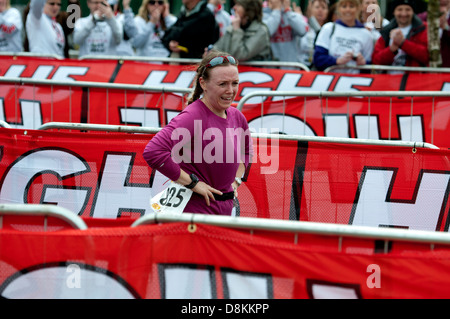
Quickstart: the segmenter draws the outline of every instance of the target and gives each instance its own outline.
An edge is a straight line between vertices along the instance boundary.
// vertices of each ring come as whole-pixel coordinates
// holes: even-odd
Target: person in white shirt
[[[305,35],[299,38],[299,56],[300,62],[312,69],[314,68],[313,63],[312,65],[315,43],[315,41],[320,30],[323,25],[328,22],[327,17],[328,17],[329,9],[328,0],[313,0],[309,4],[307,15],[309,16],[308,21],[309,29]]]
[[[339,0],[337,7],[339,19],[334,22],[328,22],[321,28],[315,44],[314,59],[314,64],[318,70],[324,70],[329,67],[334,65],[353,66],[370,64],[374,47],[374,43],[370,33],[358,19],[359,15],[360,5],[359,0]],[[345,73],[359,73],[358,70],[353,70],[349,68],[344,68],[340,69],[335,69],[334,72]]]
[[[178,19],[170,13],[169,6],[167,0],[144,0],[139,8],[137,16],[134,19],[137,29],[137,33],[131,40],[138,56],[157,57],[167,57],[170,55],[170,51],[165,47],[161,40],[164,35],[166,30],[170,28]]]
[[[15,8],[12,8],[10,4],[10,0],[0,0],[0,51],[7,52],[19,52],[23,51],[22,36],[22,27],[23,25],[22,18],[19,11]]]
[[[224,0],[209,0],[207,5],[210,10],[214,14],[217,25],[218,24],[220,31],[220,36],[222,36],[225,32],[226,28],[231,24],[231,16],[224,8]]]
[[[64,57],[65,38],[62,26],[56,21],[56,17],[61,9],[61,0],[31,0],[29,13],[27,15],[25,24],[29,47],[29,51],[33,53],[56,55],[62,57]]]
[[[122,3],[123,10],[121,12],[119,9],[119,0],[108,0],[109,5],[112,7],[115,17],[122,26],[123,30],[123,37],[120,43],[116,48],[116,55],[121,56],[134,56],[135,54],[134,47],[133,49],[131,38],[137,34],[137,29],[134,22],[134,14],[130,6],[131,0],[123,0]]]
[[[306,34],[308,26],[306,20],[303,15],[292,10],[290,0],[269,0],[268,3],[270,10],[264,10],[263,21],[268,27],[271,38],[271,47],[274,58],[280,61],[293,62],[299,62],[299,57],[297,44],[297,38]]]
[[[75,44],[79,45],[79,57],[82,57],[86,55],[117,55],[117,47],[121,42],[123,38],[123,30],[122,26],[115,17],[113,10],[106,0],[87,0],[87,4],[90,11],[90,15],[86,17],[81,18],[76,21],[73,38]]]

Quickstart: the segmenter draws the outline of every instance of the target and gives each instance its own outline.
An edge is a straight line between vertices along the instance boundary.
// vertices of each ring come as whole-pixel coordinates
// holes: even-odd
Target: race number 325
[[[185,187],[177,183],[171,182],[169,186],[151,199],[151,205],[152,209],[156,212],[169,212],[178,214],[182,213],[193,192]]]
[[[159,201],[160,205],[170,207],[174,207],[174,208],[178,207],[182,204],[184,199],[183,194],[185,194],[188,189],[184,188],[178,188],[173,186],[169,186],[166,190],[165,194],[163,194]]]

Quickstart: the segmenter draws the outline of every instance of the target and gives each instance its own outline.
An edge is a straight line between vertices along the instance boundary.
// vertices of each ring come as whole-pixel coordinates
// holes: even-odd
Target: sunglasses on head
[[[53,2],[47,2],[48,5],[53,6],[55,5],[61,7],[61,3]]]
[[[237,63],[234,57],[230,55],[226,56],[217,56],[210,60],[208,64],[206,64],[206,68],[213,67],[224,63],[227,62],[234,65],[237,65]]]
[[[148,4],[153,5],[157,4],[159,5],[163,5],[164,3],[164,1],[156,1],[152,0],[148,2]]]

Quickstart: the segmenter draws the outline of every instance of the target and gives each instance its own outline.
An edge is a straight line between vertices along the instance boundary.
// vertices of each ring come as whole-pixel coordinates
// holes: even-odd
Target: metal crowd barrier
[[[409,97],[428,97],[432,99],[432,119],[434,119],[434,99],[440,97],[450,98],[450,92],[444,91],[403,91],[399,92],[395,91],[349,91],[345,92],[325,91],[254,91],[244,95],[237,104],[237,108],[242,111],[246,102],[251,98],[267,96],[281,96],[285,97],[290,96],[304,97],[306,102],[306,97],[316,97],[321,99],[325,98],[340,97],[362,97],[369,98],[369,104],[371,97],[387,97],[391,98],[389,106],[389,111],[391,111],[393,106],[392,102],[392,98]],[[190,94],[193,90],[189,88],[183,88],[171,86],[150,86],[129,84],[107,83],[80,81],[69,81],[38,80],[27,78],[8,78],[0,77],[0,83],[15,83],[18,85],[35,85],[58,86],[79,87],[108,89],[130,90],[146,92],[176,93],[185,94]],[[264,102],[261,102],[261,108],[264,109]],[[411,112],[414,106],[412,100],[411,105]],[[0,123],[1,127],[9,123]],[[305,110],[305,116],[303,120],[306,121],[306,107]],[[430,141],[433,145],[433,134]],[[67,105],[71,105],[70,99]]]
[[[399,66],[377,65],[367,65],[353,66],[339,65],[335,65],[329,67],[324,70],[325,73],[332,72],[337,69],[360,70],[365,70],[370,71],[374,73],[387,71],[385,72],[416,72],[439,73],[450,73],[450,68],[438,67],[421,67]]]
[[[49,58],[51,58],[59,60],[65,60],[63,59],[65,58],[55,54],[43,54],[27,52],[8,52],[2,51],[1,53],[0,51],[0,56],[4,56],[21,57],[21,56],[26,57]]]
[[[251,136],[255,138],[289,140],[311,142],[320,142],[331,143],[348,144],[371,145],[391,146],[400,147],[406,147],[414,149],[419,148],[439,149],[438,147],[432,144],[424,142],[403,141],[397,140],[378,140],[366,139],[344,138],[313,136],[283,135],[251,132]],[[140,133],[155,134],[161,130],[161,128],[155,127],[145,127],[121,125],[95,124],[59,122],[48,122],[39,127],[38,130],[60,129],[90,131],[99,131],[131,133]]]
[[[338,250],[340,253],[344,237],[371,239],[384,241],[384,252],[388,253],[389,241],[406,241],[430,244],[430,249],[434,250],[434,244],[450,244],[450,233],[424,231],[407,229],[379,228],[365,226],[297,221],[247,217],[238,217],[185,213],[181,214],[159,213],[152,213],[143,216],[136,220],[130,227],[134,227],[152,224],[181,222],[188,223],[188,230],[192,232],[196,232],[196,224],[203,224],[235,229],[249,230],[251,233],[256,230],[267,231],[287,232],[295,234],[293,243],[298,244],[298,234],[312,234],[338,237]]]
[[[0,127],[8,128],[12,128],[11,127],[6,121],[0,120]]]
[[[161,63],[172,64],[199,64],[201,61],[201,59],[174,58],[154,57],[130,56],[109,56],[89,55],[85,55],[87,56],[80,57],[79,60],[116,60],[120,62],[118,63],[123,63],[123,61],[132,61]],[[244,61],[239,63],[239,65],[254,66],[259,67],[282,68],[294,68],[305,71],[311,71],[305,64],[298,62],[272,61]]]
[[[337,69],[348,69],[365,70],[373,72],[395,71],[398,72],[418,72],[441,73],[450,73],[450,68],[438,67],[416,67],[400,66],[378,65],[344,66],[340,65],[335,65],[325,69],[324,72],[332,72]],[[130,56],[114,56],[92,55],[87,55],[76,59],[81,60],[91,60],[95,59],[108,60],[116,60],[120,63],[128,60],[135,61],[150,62],[163,63],[196,64],[202,60],[200,59],[175,58]],[[298,68],[299,70],[310,71],[309,67],[302,63],[298,62],[272,61],[244,61],[239,64],[244,65],[263,67],[279,68],[281,67]],[[41,54],[26,52],[0,52],[0,56],[16,56],[37,57],[52,58],[60,60],[65,59],[57,55]],[[74,57],[78,55],[76,51],[72,50],[70,55]]]
[[[0,77],[0,83],[12,83],[20,85],[26,85],[24,84],[35,85],[59,86],[95,88],[108,89],[120,89],[124,90],[145,91],[167,93],[165,92],[174,93],[188,94],[192,92],[192,89],[187,88],[183,88],[171,86],[154,86],[140,85],[130,84],[108,83],[100,82],[78,81],[67,81],[45,80],[39,80],[28,78],[14,78]]]
[[[385,97],[390,98],[389,109],[390,114],[392,111],[393,103],[392,98],[405,98],[407,97],[412,98],[411,103],[411,115],[414,107],[413,100],[414,97],[427,97],[431,98],[432,108],[432,125],[434,128],[434,117],[435,119],[434,108],[435,98],[444,97],[450,99],[450,91],[370,91],[348,91],[344,92],[326,91],[254,91],[246,94],[241,98],[237,105],[237,109],[242,111],[246,102],[252,98],[267,96],[279,96],[286,97],[290,96],[299,97],[304,97],[306,102],[306,97],[316,97],[320,99],[326,98],[347,97],[347,103],[350,103],[349,97],[368,98],[369,108],[370,113],[370,97]],[[303,121],[307,121],[306,108],[304,108],[304,116]],[[264,108],[264,103],[262,100],[261,105],[261,113]],[[434,137],[432,133],[431,140],[432,145]],[[327,113],[323,116],[328,117]],[[283,110],[283,114],[285,114],[285,110]],[[390,131],[389,133],[389,139],[390,137]]]
[[[344,92],[328,91],[264,91],[254,91],[244,95],[238,103],[237,108],[242,111],[243,107],[248,100],[252,98],[264,96],[282,96],[284,97],[289,96],[312,97],[324,98],[335,97],[398,97],[434,97],[450,97],[450,91],[377,91],[348,91]]]
[[[121,56],[87,55],[79,58],[77,50],[70,50],[71,59],[86,60],[98,59],[105,60],[117,60],[120,64],[127,60],[147,62],[183,64],[196,64],[202,60],[200,59],[175,58],[130,56]],[[355,66],[335,65],[325,69],[324,72],[332,72],[337,69],[362,70],[370,71],[374,73],[387,71],[404,72],[419,72],[442,73],[450,73],[450,68],[438,67],[418,67],[400,66],[378,65],[367,65]],[[272,61],[244,61],[239,64],[244,65],[263,67],[280,68],[288,67],[289,68],[297,68],[300,70],[311,71],[309,67],[302,63],[298,62]],[[0,56],[7,56],[18,57],[22,56],[29,57],[36,57],[51,58],[61,60],[65,59],[63,57],[56,55],[32,53],[28,52],[0,52]]]
[[[120,125],[98,124],[79,123],[59,122],[49,122],[39,126],[38,130],[62,129],[71,130],[94,131],[118,132],[129,133],[139,133],[154,134],[160,131],[162,128],[148,127],[136,126]]]
[[[126,93],[128,91],[139,91],[144,93],[149,92],[160,92],[164,102],[164,94],[168,93],[175,94],[181,94],[183,99],[192,92],[192,89],[188,88],[177,87],[169,85],[154,86],[130,84],[112,83],[81,81],[67,81],[45,80],[39,80],[28,78],[14,78],[0,77],[0,83],[14,84],[18,86],[27,85],[33,86],[38,85],[49,86],[52,91],[54,87],[67,87],[70,92],[72,87],[79,87],[87,89],[88,99],[89,102],[89,89],[106,89],[106,105],[108,105],[109,98],[109,94],[108,90],[122,90]],[[70,112],[72,105],[72,94],[70,94],[67,103]],[[14,101],[14,105],[20,105],[19,101]],[[53,103],[53,90],[51,96],[51,103]],[[107,106],[104,113],[108,114],[108,108]]]
[[[47,231],[47,218],[52,217],[60,219],[66,222],[76,229],[83,230],[87,229],[87,226],[81,217],[80,217],[71,211],[62,207],[46,204],[0,204],[0,229],[3,228],[3,217],[8,215],[19,216],[44,216],[44,230]]]
[[[288,232],[294,234],[294,243],[298,244],[298,234],[312,234],[338,237],[338,250],[341,251],[344,238],[357,238],[379,240],[385,241],[384,252],[388,253],[389,241],[405,241],[429,244],[432,251],[435,244],[450,244],[450,234],[445,232],[438,232],[404,229],[379,228],[364,226],[297,221],[247,217],[236,217],[186,213],[181,214],[159,213],[151,213],[136,219],[130,226],[135,227],[163,223],[188,223],[188,231],[196,232],[196,224],[202,224],[235,229],[247,230],[251,233],[258,230],[263,231]],[[2,226],[2,218],[7,215],[22,216],[34,216],[55,217],[65,221],[77,230],[84,230],[88,228],[82,218],[67,209],[55,205],[39,204],[0,204],[0,230]]]

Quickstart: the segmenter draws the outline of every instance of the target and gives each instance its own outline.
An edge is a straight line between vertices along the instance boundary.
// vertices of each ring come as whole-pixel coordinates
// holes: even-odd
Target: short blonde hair
[[[361,1],[359,0],[339,0],[337,3],[337,7],[339,7],[344,3],[348,2],[353,4],[358,7],[362,6],[361,5]]]

